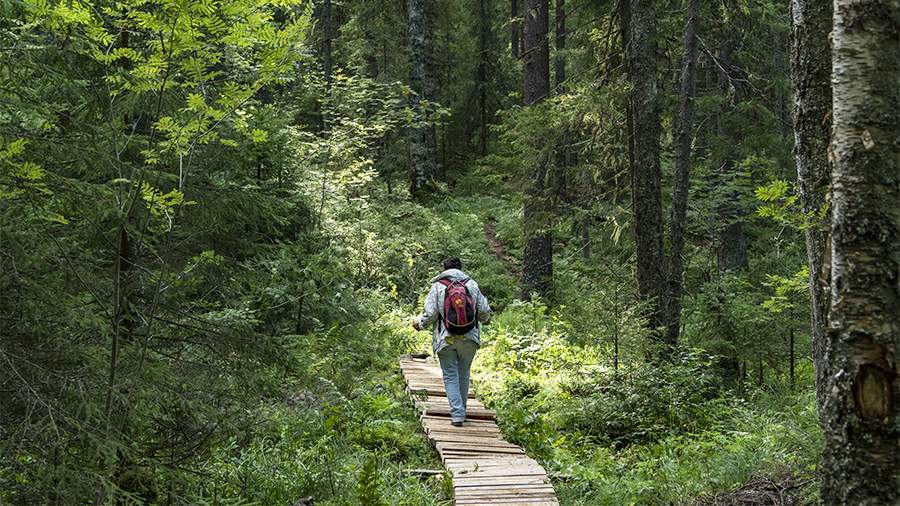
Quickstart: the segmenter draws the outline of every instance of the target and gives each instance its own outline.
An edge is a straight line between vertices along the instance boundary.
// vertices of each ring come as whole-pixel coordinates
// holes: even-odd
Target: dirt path
[[[494,253],[504,264],[506,271],[517,279],[521,279],[521,268],[515,258],[508,254],[504,246],[497,237],[495,221],[486,221],[483,228],[485,236]]]

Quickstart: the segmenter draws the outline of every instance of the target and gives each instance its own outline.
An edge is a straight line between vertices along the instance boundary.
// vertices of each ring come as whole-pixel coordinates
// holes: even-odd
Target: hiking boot
[[[463,422],[461,421],[452,421],[451,424],[456,427],[461,427],[463,426]]]

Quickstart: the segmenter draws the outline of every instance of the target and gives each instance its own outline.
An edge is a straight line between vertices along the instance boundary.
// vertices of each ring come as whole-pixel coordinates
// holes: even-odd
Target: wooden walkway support
[[[484,407],[470,390],[467,405],[467,420],[461,428],[452,426],[440,368],[434,360],[407,357],[400,358],[400,368],[420,416],[421,423],[430,442],[438,451],[442,461],[452,475],[455,504],[462,506],[502,505],[507,506],[550,506],[559,504],[545,471],[536,461],[528,457],[521,448],[504,440],[495,421],[495,412]]]

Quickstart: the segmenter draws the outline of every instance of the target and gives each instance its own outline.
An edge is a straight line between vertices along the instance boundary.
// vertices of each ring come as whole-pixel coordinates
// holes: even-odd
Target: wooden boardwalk
[[[528,457],[521,448],[505,441],[495,421],[495,413],[482,405],[470,390],[467,405],[467,420],[461,428],[452,426],[440,368],[433,359],[421,359],[405,357],[400,359],[400,366],[410,394],[420,415],[421,423],[430,442],[438,451],[442,461],[452,475],[455,504],[463,506],[497,505],[510,506],[547,506],[559,504],[545,471],[536,461]]]

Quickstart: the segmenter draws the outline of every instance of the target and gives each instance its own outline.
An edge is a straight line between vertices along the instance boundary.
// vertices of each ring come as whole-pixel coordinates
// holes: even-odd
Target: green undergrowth
[[[724,387],[713,373],[716,359],[698,350],[683,352],[666,362],[629,361],[614,371],[606,347],[574,344],[567,324],[541,305],[518,304],[497,317],[486,336],[476,364],[479,396],[498,411],[498,419],[508,440],[523,446],[549,470],[563,505],[690,504],[700,496],[734,489],[757,475],[777,477],[786,474],[807,479],[813,475],[821,438],[816,416],[810,371],[806,369],[797,393],[745,385],[743,393]],[[809,486],[799,492],[809,500],[816,492]]]
[[[411,345],[389,329],[399,327],[400,314],[383,305],[376,295],[372,302],[372,316],[382,316],[377,324],[359,324],[317,333],[293,336],[286,350],[298,365],[293,375],[283,380],[281,397],[267,400],[254,408],[257,423],[221,442],[202,466],[207,477],[192,484],[193,492],[190,502],[197,504],[247,503],[260,504],[292,504],[309,497],[318,505],[437,505],[448,498],[443,476],[424,478],[406,472],[411,469],[438,469],[440,463],[418,429],[418,421],[410,405],[396,367],[396,359]]]

